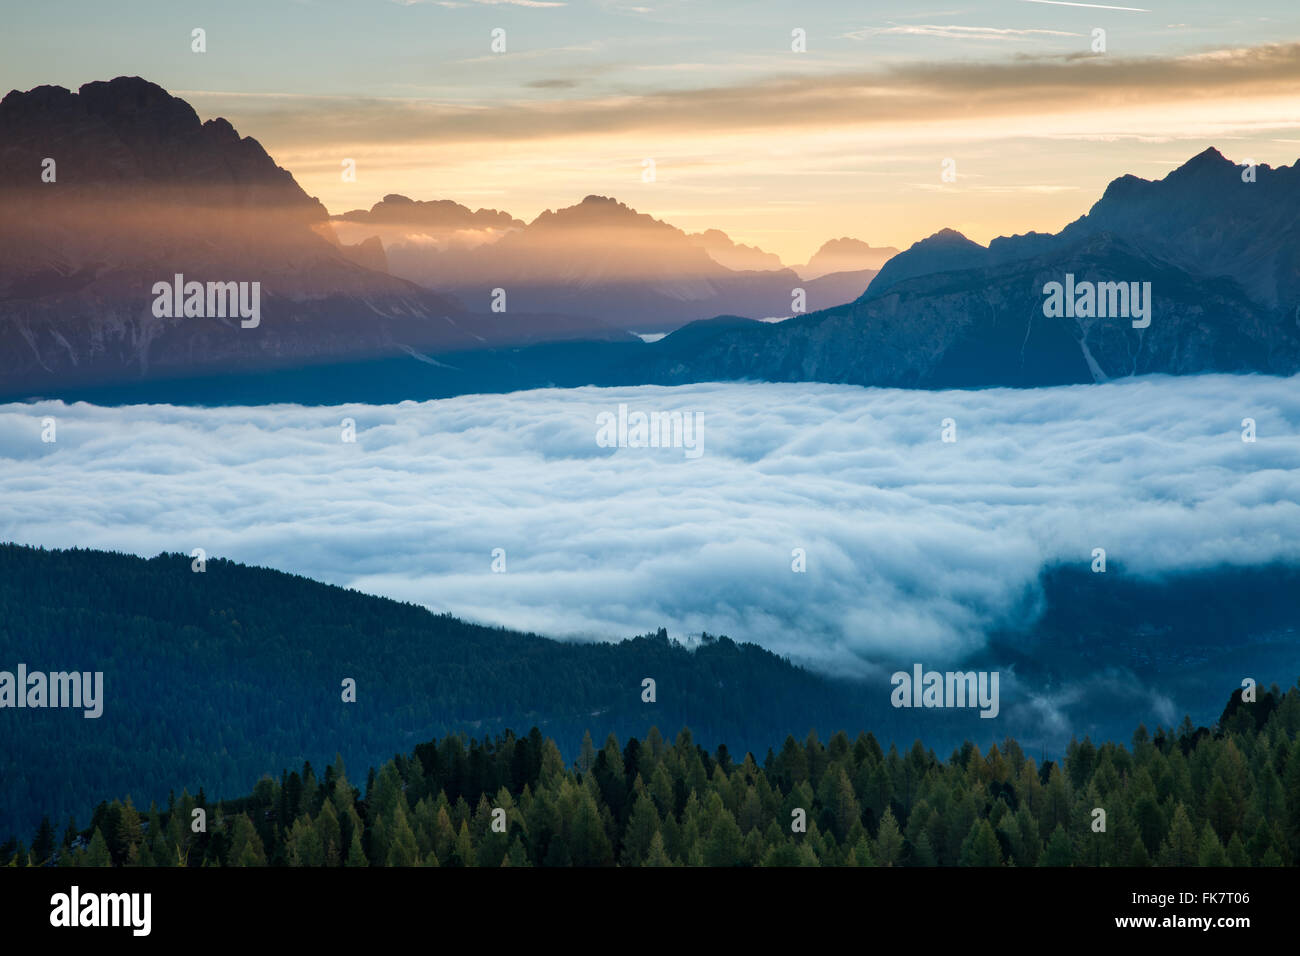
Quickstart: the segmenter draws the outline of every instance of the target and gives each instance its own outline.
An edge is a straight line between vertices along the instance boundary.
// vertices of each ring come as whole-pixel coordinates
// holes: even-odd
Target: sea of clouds
[[[1300,560],[1300,379],[1216,375],[1187,378],[1150,377],[1109,384],[1032,390],[912,391],[815,384],[718,384],[666,387],[556,389],[383,406],[190,408],[166,406],[103,407],[55,402],[0,406],[0,539],[54,547],[83,546],[151,554],[192,549],[418,603],[470,619],[568,639],[618,639],[665,626],[677,638],[705,631],[755,642],[824,671],[869,673],[872,661],[906,653],[936,663],[975,649],[1031,595],[1041,568],[1058,560],[1088,566],[1098,546],[1129,573],[1150,574],[1230,563]],[[703,454],[694,459],[679,448],[599,447],[596,418],[622,403],[632,411],[701,413]],[[57,421],[57,442],[40,441],[45,417]],[[1242,442],[1242,419],[1256,421],[1257,442]],[[356,443],[341,441],[343,419],[356,420]],[[492,572],[492,551],[505,549],[506,573]],[[806,573],[791,571],[795,548],[806,551]],[[957,441],[941,442],[941,424],[954,419]]]

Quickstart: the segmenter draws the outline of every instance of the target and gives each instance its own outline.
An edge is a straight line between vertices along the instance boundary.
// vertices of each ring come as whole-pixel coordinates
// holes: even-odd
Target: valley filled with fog
[[[826,673],[871,675],[878,661],[904,654],[951,662],[980,649],[989,631],[1015,624],[1044,566],[1092,564],[1094,548],[1105,548],[1111,574],[1150,576],[1227,564],[1256,565],[1300,559],[1300,384],[1296,379],[1211,375],[1032,390],[910,391],[813,384],[738,384],[537,391],[380,406],[187,408],[168,406],[101,407],[53,402],[0,406],[0,538],[49,547],[91,547],[145,554],[195,550],[413,602],[465,618],[566,639],[619,639],[663,626],[677,639],[704,631],[751,641]],[[701,423],[697,448],[600,447],[597,418],[623,404],[631,413],[681,412]],[[56,442],[39,440],[47,416],[56,420]],[[1246,417],[1256,421],[1256,442],[1241,440]],[[344,419],[355,420],[355,442],[344,441]],[[800,548],[807,571],[793,571]]]

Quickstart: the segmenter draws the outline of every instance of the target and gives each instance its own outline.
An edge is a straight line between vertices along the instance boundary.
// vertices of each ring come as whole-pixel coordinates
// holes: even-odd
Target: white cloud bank
[[[823,669],[850,673],[893,651],[933,661],[977,646],[1023,597],[1045,563],[1061,560],[1089,565],[1093,547],[1105,547],[1110,563],[1140,573],[1300,557],[1300,378],[1205,376],[1050,389],[923,392],[809,384],[741,384],[538,391],[386,406],[189,408],[142,406],[114,409],[54,402],[0,406],[0,538],[52,547],[85,546],[152,554],[193,549],[407,600],[464,617],[562,637],[618,639],[665,625],[675,637],[705,630],[755,642]],[[621,403],[636,411],[702,412],[704,454],[692,461],[679,449],[597,447],[596,417]],[[57,443],[41,443],[41,418],[58,419]],[[356,444],[339,441],[344,417],[357,420]],[[807,550],[807,573],[791,572],[793,548]],[[1258,441],[1241,441],[1241,420],[1256,419]],[[506,549],[506,574],[490,571],[494,548]],[[939,440],[944,418],[956,420],[957,442]]]

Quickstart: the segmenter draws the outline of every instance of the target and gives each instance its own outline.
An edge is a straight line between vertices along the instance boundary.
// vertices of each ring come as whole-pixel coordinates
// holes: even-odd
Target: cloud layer
[[[664,625],[675,637],[706,630],[756,642],[826,671],[859,672],[904,650],[938,660],[972,650],[1021,603],[1045,563],[1090,562],[1093,547],[1138,574],[1300,557],[1300,379],[1206,376],[1051,389],[922,392],[811,384],[741,384],[540,391],[383,406],[221,408],[133,407],[114,409],[54,402],[0,407],[0,538],[29,544],[97,547],[146,554],[194,549],[427,605],[470,619],[579,639],[617,639]],[[679,448],[598,447],[597,416],[624,403],[631,411],[701,413],[704,453],[692,460]],[[57,442],[41,443],[42,417],[57,420]],[[1256,419],[1258,441],[1241,441],[1243,418]],[[344,418],[356,419],[356,443],[340,441]],[[941,442],[941,422],[955,420],[957,442]],[[807,572],[790,570],[795,548],[806,551]],[[490,569],[495,548],[505,549],[505,574]]]

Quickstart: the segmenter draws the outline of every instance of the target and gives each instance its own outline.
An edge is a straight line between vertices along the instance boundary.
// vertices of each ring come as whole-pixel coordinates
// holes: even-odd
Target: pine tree
[[[877,866],[875,851],[870,838],[864,833],[859,839],[854,847],[853,854],[858,865],[864,867],[872,867]]]
[[[318,833],[324,848],[324,865],[331,867],[340,866],[342,849],[342,835],[340,823],[333,805],[329,800],[323,801],[314,821],[314,826]]]
[[[648,851],[641,865],[647,867],[668,867],[673,865],[666,852],[662,834],[656,831],[651,839]]]
[[[112,865],[108,844],[101,830],[96,826],[86,852],[86,858],[83,865],[91,867],[108,867]]]
[[[585,775],[589,772],[594,765],[596,758],[596,754],[593,741],[589,729],[584,734],[580,749],[580,754],[576,765],[579,772]]]
[[[55,832],[48,816],[43,816],[36,836],[31,846],[31,855],[37,866],[45,865],[53,855],[55,847]]]
[[[1179,867],[1196,865],[1199,856],[1200,842],[1183,804],[1179,803],[1175,808],[1168,837],[1162,846],[1160,858],[1160,866]]]
[[[476,857],[467,822],[462,822],[449,860],[446,865],[464,867],[474,867],[476,863]]]
[[[571,849],[573,865],[581,867],[594,866],[608,866],[614,863],[613,850],[598,812],[590,797],[584,794],[572,825]]]
[[[904,841],[896,820],[891,808],[886,808],[882,817],[876,840],[876,858],[879,866],[897,866],[900,860]]]
[[[1204,867],[1224,867],[1229,865],[1227,855],[1221,842],[1211,825],[1207,822],[1204,826],[1199,846],[1197,865]]]
[[[508,864],[512,867],[528,867],[532,865],[525,847],[519,836],[515,836],[511,844],[508,852],[502,862],[503,867]]]
[[[712,867],[731,867],[743,865],[744,860],[742,836],[734,819],[728,811],[723,809],[713,826],[703,851],[704,865]]]
[[[766,867],[797,867],[803,864],[803,857],[799,851],[799,847],[789,840],[783,838],[780,842],[770,847],[763,858],[762,865]]]
[[[241,867],[265,866],[267,862],[264,845],[247,813],[236,815],[233,822],[231,847],[227,865]]]
[[[286,852],[289,865],[295,867],[318,867],[323,865],[325,857],[323,844],[310,818],[305,815],[297,818],[286,837]]]
[[[623,848],[620,862],[625,866],[638,866],[649,851],[650,844],[654,835],[660,832],[660,820],[651,797],[642,794],[635,802],[623,840]]]
[[[420,865],[421,859],[415,836],[400,802],[395,805],[393,819],[390,829],[390,834],[386,864],[391,867],[407,867]]]
[[[832,830],[836,837],[841,840],[845,838],[852,826],[860,820],[861,809],[848,776],[842,765],[837,765],[832,773],[826,775],[829,782],[828,800],[824,801],[830,812],[830,821]]]
[[[988,820],[977,820],[971,828],[962,846],[959,862],[959,866],[972,867],[986,867],[1001,866],[1003,861],[1000,847],[993,829]]]
[[[1134,837],[1127,861],[1127,865],[1131,867],[1146,867],[1150,866],[1150,858],[1144,843],[1140,837]]]
[[[916,841],[912,844],[911,865],[921,867],[932,867],[937,865],[937,859],[928,834],[925,830],[921,830]]]
[[[1234,867],[1247,867],[1251,865],[1243,842],[1240,833],[1235,833],[1231,839],[1226,849],[1228,865]]]
[[[362,846],[359,830],[354,830],[352,834],[348,854],[345,861],[345,866],[350,867],[365,867],[369,865],[368,861],[365,856]]]
[[[1045,849],[1040,857],[1037,865],[1041,867],[1071,867],[1074,861],[1072,844],[1063,826],[1058,823]]]

